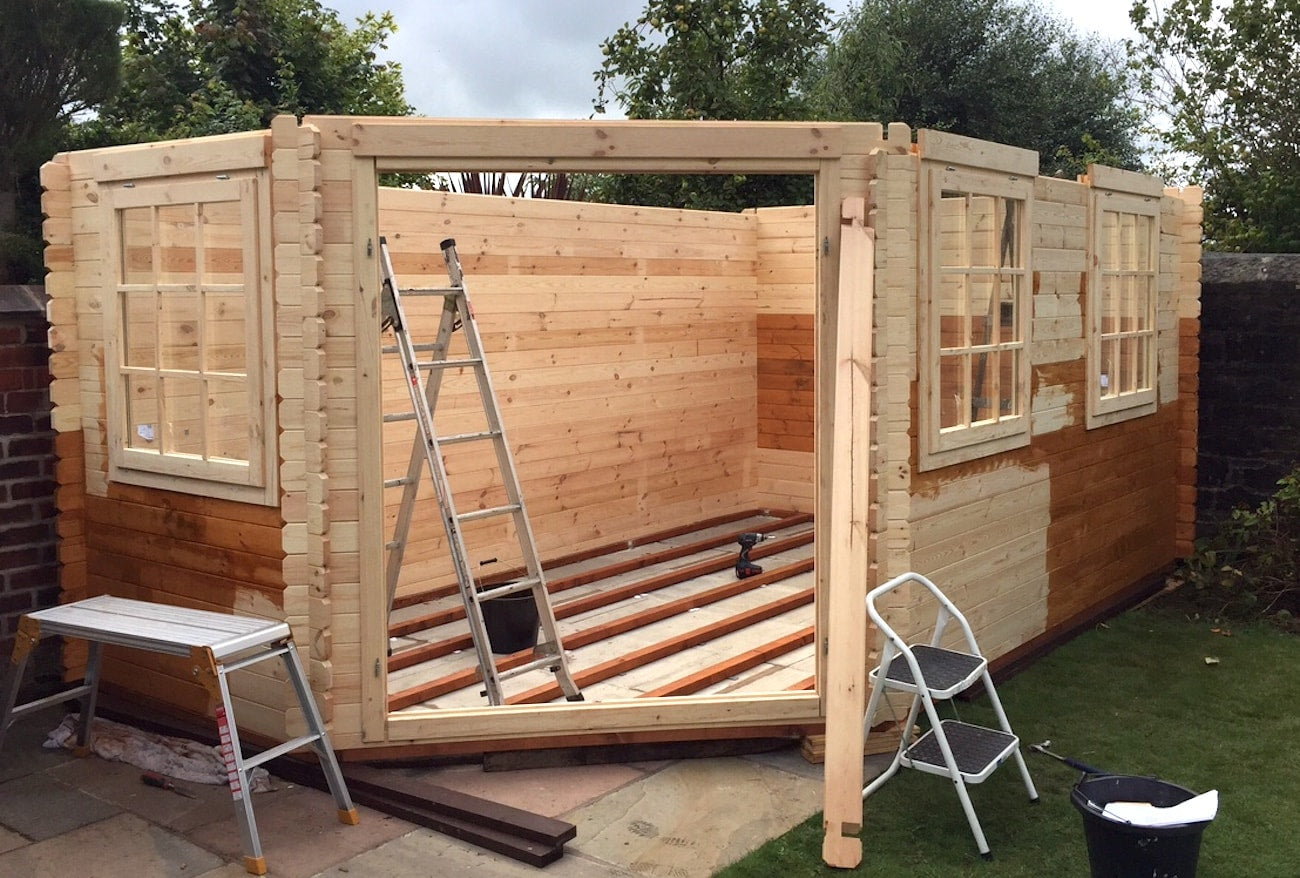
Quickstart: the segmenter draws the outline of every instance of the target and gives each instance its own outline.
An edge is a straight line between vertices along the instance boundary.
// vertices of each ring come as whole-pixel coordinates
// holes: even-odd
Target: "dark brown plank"
[[[741,672],[749,670],[777,657],[812,642],[814,637],[814,626],[808,626],[799,631],[773,642],[719,662],[686,677],[642,694],[642,698],[690,695]]]

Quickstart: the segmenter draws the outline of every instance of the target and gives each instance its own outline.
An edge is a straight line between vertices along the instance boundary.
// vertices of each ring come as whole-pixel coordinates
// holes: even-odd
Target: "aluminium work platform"
[[[222,753],[245,849],[244,867],[252,874],[266,874],[267,868],[257,831],[248,782],[254,768],[309,743],[317,753],[337,805],[340,823],[355,825],[358,820],[320,714],[313,699],[287,623],[105,596],[100,596],[23,615],[12,659],[12,680],[0,706],[0,747],[9,726],[17,717],[71,697],[80,697],[81,710],[77,742],[80,753],[88,752],[104,643],[192,659],[194,675],[208,690],[214,704]],[[308,732],[246,760],[239,740],[226,674],[277,657],[282,658],[308,727]],[[26,663],[39,637],[49,634],[80,638],[89,642],[89,655],[82,684],[22,705],[15,704]]]

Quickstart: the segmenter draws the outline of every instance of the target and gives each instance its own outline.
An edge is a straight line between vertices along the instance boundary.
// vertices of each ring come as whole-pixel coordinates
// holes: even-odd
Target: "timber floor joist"
[[[742,692],[809,690],[813,685],[813,532],[811,515],[751,510],[652,535],[581,555],[557,559],[546,566],[549,591],[570,667],[587,701]],[[390,624],[389,709],[478,707],[486,704],[458,592],[441,590],[396,605]],[[563,700],[549,673],[533,672],[506,681],[507,704],[532,704]],[[768,536],[750,554],[765,569],[761,575],[738,581],[734,571],[740,533],[757,531]],[[502,670],[528,662],[532,652],[495,657]]]

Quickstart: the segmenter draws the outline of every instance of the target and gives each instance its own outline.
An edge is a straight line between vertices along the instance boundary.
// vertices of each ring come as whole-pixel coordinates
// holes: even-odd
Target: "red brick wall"
[[[6,661],[13,648],[19,617],[27,612],[56,604],[60,593],[56,555],[55,461],[50,416],[47,325],[43,309],[43,296],[36,287],[0,288],[0,658]],[[29,667],[25,686],[43,687],[59,678],[57,639],[41,644]]]

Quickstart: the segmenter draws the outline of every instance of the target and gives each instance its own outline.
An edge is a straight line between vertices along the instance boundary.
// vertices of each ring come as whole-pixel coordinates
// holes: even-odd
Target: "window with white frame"
[[[110,479],[263,504],[276,503],[275,440],[269,305],[271,264],[258,230],[266,227],[261,211],[266,199],[259,177],[224,178],[202,181],[130,184],[106,190],[104,201],[110,216],[106,300],[106,373]]]
[[[1156,410],[1157,333],[1156,325],[1159,225],[1159,197],[1095,189],[1091,194],[1091,242],[1093,270],[1089,285],[1088,306],[1089,364],[1088,427],[1095,427],[1152,413]]]
[[[1028,230],[1033,181],[1018,176],[965,170],[943,165],[926,165],[924,171],[922,265],[921,469],[935,468],[1023,446],[1029,442],[1029,336],[1031,303]]]

